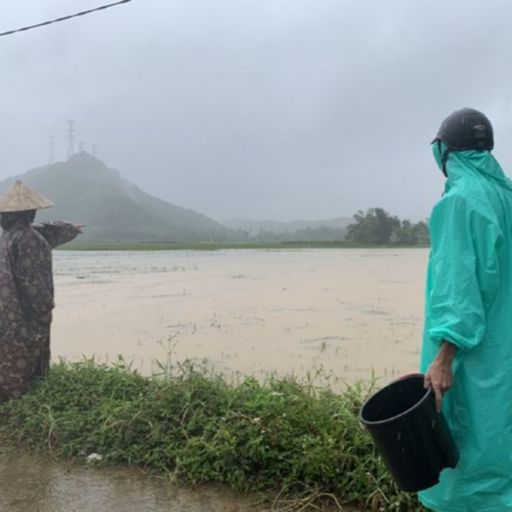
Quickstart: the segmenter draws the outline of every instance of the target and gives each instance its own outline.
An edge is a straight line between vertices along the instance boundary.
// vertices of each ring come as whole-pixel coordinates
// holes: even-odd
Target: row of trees
[[[373,245],[390,245],[394,244],[407,246],[422,245],[427,245],[429,241],[428,227],[424,221],[413,223],[408,220],[402,220],[390,214],[381,208],[370,208],[366,212],[358,211],[353,217],[353,223],[347,222],[347,226],[334,228],[325,225],[303,228],[295,230],[271,231],[262,229],[257,232],[251,233],[247,231],[237,230],[237,240],[251,242],[283,243],[290,242],[311,242],[316,243],[329,242],[348,242],[356,244]]]
[[[385,245],[389,244],[410,245],[427,244],[429,240],[428,228],[424,220],[414,224],[407,220],[400,220],[397,216],[393,216],[381,208],[370,208],[366,212],[358,211],[354,216],[354,223],[350,224],[347,228],[345,239],[351,242],[365,244],[380,244]]]

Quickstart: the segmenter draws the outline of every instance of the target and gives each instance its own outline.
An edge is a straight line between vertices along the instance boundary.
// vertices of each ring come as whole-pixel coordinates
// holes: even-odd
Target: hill
[[[235,238],[235,233],[213,220],[195,211],[176,206],[146,193],[122,177],[118,171],[108,168],[104,163],[87,153],[82,152],[73,156],[67,161],[37,168],[0,182],[0,193],[2,193],[17,179],[36,189],[51,199],[55,207],[38,212],[37,220],[65,220],[87,225],[84,234],[80,236],[80,241],[108,242],[149,241],[193,242],[198,241],[223,241]]]

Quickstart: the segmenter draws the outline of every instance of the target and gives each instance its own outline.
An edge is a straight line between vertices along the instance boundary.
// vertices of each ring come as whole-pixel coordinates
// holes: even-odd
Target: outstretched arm
[[[82,233],[83,225],[78,225],[67,222],[58,221],[56,222],[52,222],[33,225],[33,228],[39,232],[46,240],[52,248],[70,241],[74,239],[78,234]]]

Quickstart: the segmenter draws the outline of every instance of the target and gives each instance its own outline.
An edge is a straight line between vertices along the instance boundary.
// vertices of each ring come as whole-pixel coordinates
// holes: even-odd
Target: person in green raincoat
[[[425,375],[425,387],[432,387],[438,408],[443,410],[460,452],[459,464],[453,469],[445,469],[441,474],[439,484],[419,493],[420,501],[429,509],[438,512],[501,512],[512,510],[512,183],[505,175],[491,152],[494,146],[492,125],[483,113],[465,108],[452,113],[443,123],[432,145],[436,162],[446,176],[445,193],[433,209],[430,220],[431,247],[427,276],[425,323],[420,369]]]

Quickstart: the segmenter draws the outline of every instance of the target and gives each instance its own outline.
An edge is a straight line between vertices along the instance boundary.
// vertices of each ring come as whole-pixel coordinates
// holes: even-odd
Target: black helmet
[[[463,108],[452,113],[443,121],[434,141],[440,141],[444,143],[450,151],[459,151],[471,149],[482,150],[492,150],[494,146],[493,133],[493,128],[488,118],[482,113],[476,110],[469,108]]]

